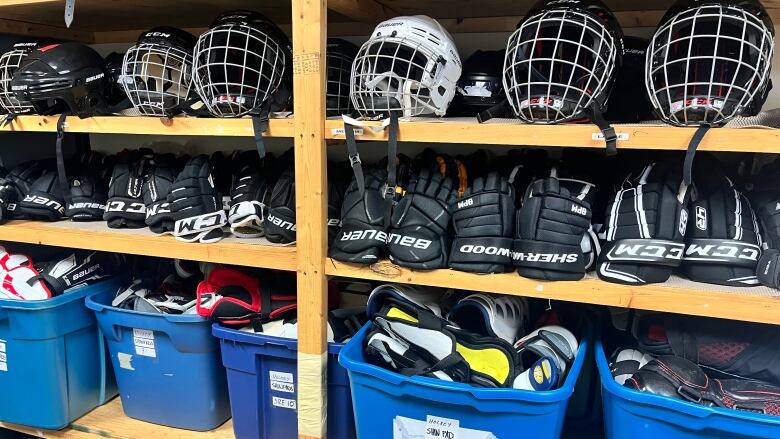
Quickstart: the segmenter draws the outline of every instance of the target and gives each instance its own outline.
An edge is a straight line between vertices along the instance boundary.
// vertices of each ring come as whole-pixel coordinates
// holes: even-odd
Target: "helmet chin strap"
[[[712,127],[709,123],[702,123],[697,129],[688,146],[684,161],[683,173],[684,181],[687,185],[691,185],[693,181],[692,172],[692,168],[695,154],[699,145],[704,138],[706,134]]]
[[[70,114],[67,112],[63,112],[59,117],[57,123],[56,152],[56,157],[58,180],[65,199],[68,204],[72,204],[72,199],[69,186],[67,179],[63,149],[62,151],[64,136],[64,132],[66,117]]]
[[[367,124],[363,121],[359,120],[343,115],[345,134],[349,159],[361,198],[365,197],[365,181],[354,133],[354,126],[359,126],[379,132],[389,127],[388,138],[388,168],[387,181],[383,189],[383,198],[385,202],[386,213],[384,227],[388,227],[391,216],[390,212],[395,201],[395,197],[397,182],[397,148],[399,125],[399,113],[396,111],[390,113],[389,118],[384,119],[379,127]]]

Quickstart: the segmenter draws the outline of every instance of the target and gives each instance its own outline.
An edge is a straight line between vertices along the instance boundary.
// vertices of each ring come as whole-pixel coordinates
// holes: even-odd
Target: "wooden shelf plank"
[[[131,438],[178,439],[197,439],[201,438],[218,439],[234,439],[232,420],[228,421],[216,429],[208,432],[198,432],[162,426],[133,419],[125,416],[122,407],[121,398],[117,397],[103,406],[97,408],[76,421],[69,427],[59,431],[43,430],[36,428],[0,422],[0,427],[5,428],[41,438],[94,439],[108,438],[127,439]]]
[[[254,137],[252,122],[250,118],[227,119],[213,118],[178,117],[170,119],[153,117],[103,116],[81,119],[75,116],[69,116],[66,120],[66,132],[106,133],[112,134],[173,135],[198,136],[225,136]],[[0,129],[0,132],[56,132],[58,116],[18,116],[13,122]],[[293,137],[293,118],[285,119],[271,119],[266,137]]]
[[[604,140],[594,140],[593,135],[600,132],[596,127],[588,124],[536,125],[499,121],[480,124],[469,118],[401,121],[398,140],[409,142],[472,144],[487,145],[605,148]],[[780,130],[765,128],[717,128],[708,132],[697,150],[704,151],[725,151],[775,153],[780,152]],[[618,140],[618,149],[680,150],[685,151],[696,129],[666,126],[646,125],[615,125],[616,132],[628,135],[628,140]],[[326,135],[328,139],[344,139],[342,120],[330,119],[326,121]],[[387,130],[377,132],[364,128],[362,135],[356,136],[357,141],[387,141]]]
[[[159,236],[146,229],[109,229],[104,222],[72,222],[66,221],[49,223],[32,221],[12,221],[0,226],[0,241],[17,242],[141,255],[202,261],[292,271],[296,270],[297,265],[296,250],[295,246],[280,246],[271,244],[264,239],[241,239],[229,237],[219,242],[210,244],[188,243],[175,240],[171,235]]]
[[[626,286],[604,282],[591,275],[580,281],[572,282],[544,282],[523,278],[514,273],[479,275],[451,270],[415,271],[399,267],[389,262],[382,262],[366,267],[341,263],[331,259],[326,264],[326,275],[381,281],[412,284],[515,295],[528,297],[676,313],[773,324],[780,324],[780,291],[762,287],[746,288],[731,288],[693,282],[675,277],[665,284],[638,286]]]

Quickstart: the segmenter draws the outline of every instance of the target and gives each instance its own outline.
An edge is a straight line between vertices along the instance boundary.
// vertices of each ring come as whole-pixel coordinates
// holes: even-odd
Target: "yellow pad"
[[[394,318],[414,323],[416,324],[418,321],[416,318],[398,308],[393,307],[387,312],[386,316],[389,318]]]
[[[456,351],[460,353],[469,365],[472,371],[478,372],[491,377],[501,383],[506,383],[509,377],[511,366],[506,354],[502,350],[493,348],[478,349],[471,349],[459,343],[456,346]]]

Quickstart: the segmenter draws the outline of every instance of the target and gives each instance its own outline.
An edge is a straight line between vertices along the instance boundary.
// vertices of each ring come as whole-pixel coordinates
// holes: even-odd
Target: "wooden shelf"
[[[227,119],[214,118],[177,117],[171,119],[152,117],[104,116],[81,119],[75,116],[69,116],[66,120],[66,132],[102,133],[109,134],[168,135],[193,136],[211,136],[254,137],[252,122],[250,118]],[[0,132],[56,132],[58,116],[18,116],[13,122],[0,129]],[[265,135],[269,137],[293,137],[293,118],[285,119],[270,119],[269,124],[269,130]]]
[[[292,246],[281,246],[270,244],[266,239],[239,239],[231,236],[216,243],[208,244],[180,242],[168,235],[163,236],[157,235],[146,229],[109,229],[104,222],[74,222],[64,221],[51,223],[19,220],[12,221],[0,226],[0,241],[6,241],[46,245],[150,256],[173,258],[293,271],[297,268],[296,248]]]
[[[552,125],[532,125],[514,121],[501,120],[480,124],[471,118],[425,119],[400,122],[399,141],[433,143],[448,143],[490,145],[564,147],[605,148],[604,140],[594,140],[593,136],[600,132],[594,125],[584,124]],[[767,128],[717,128],[709,131],[697,150],[702,151],[722,151],[780,153],[780,130]],[[628,140],[618,140],[618,149],[676,150],[685,151],[696,129],[666,126],[646,125],[614,125],[618,134],[628,134]],[[342,119],[328,119],[326,123],[326,139],[344,139]],[[364,127],[362,135],[356,135],[356,139],[362,141],[387,141],[387,130],[376,132]]]
[[[208,432],[198,432],[166,427],[129,418],[123,412],[121,398],[117,397],[103,406],[97,408],[74,422],[70,427],[57,431],[45,430],[24,426],[0,422],[0,427],[46,439],[53,438],[84,439],[119,438],[124,439],[133,438],[166,439],[197,439],[201,438],[216,439],[234,439],[232,420],[228,421],[216,429]]]
[[[745,288],[731,288],[693,282],[675,277],[665,284],[638,286],[626,286],[604,282],[591,275],[580,281],[572,282],[544,282],[523,278],[514,273],[479,275],[450,270],[415,271],[399,267],[389,262],[382,262],[366,267],[341,263],[331,259],[326,264],[326,275],[370,280],[423,285],[429,286],[515,295],[537,298],[685,314],[773,324],[780,324],[780,291],[763,287]]]

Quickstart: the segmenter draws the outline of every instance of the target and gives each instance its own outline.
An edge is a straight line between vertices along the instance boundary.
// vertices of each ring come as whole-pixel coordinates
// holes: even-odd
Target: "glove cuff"
[[[265,219],[265,226],[266,238],[273,243],[291,243],[296,241],[296,230],[297,228],[295,216],[281,215],[279,211],[283,209],[274,209],[272,212],[270,209],[268,215]]]
[[[448,268],[449,243],[446,235],[440,235],[429,229],[422,227],[407,227],[396,229],[388,235],[387,244],[391,261],[405,267],[426,270],[444,268]]]
[[[658,239],[622,239],[608,244],[603,253],[600,262],[607,262],[643,265],[655,265],[660,266],[675,267],[679,266],[682,261],[685,245],[683,242]]]
[[[710,265],[725,265],[751,268],[755,267],[761,253],[761,248],[757,245],[735,240],[721,239],[688,239],[683,260],[686,264],[690,263]]]
[[[91,221],[102,220],[106,205],[105,203],[95,202],[94,199],[87,197],[73,197],[72,201],[68,203],[65,212],[67,217],[74,221]]]
[[[137,198],[119,197],[113,197],[108,200],[103,218],[109,223],[109,227],[119,227],[126,226],[134,228],[145,227],[146,212],[146,208],[141,199]]]
[[[264,235],[263,219],[264,217],[264,204],[258,201],[244,201],[233,204],[230,208],[228,219],[233,234],[239,238],[258,238]]]
[[[163,199],[152,203],[146,207],[146,214],[145,223],[154,233],[162,233],[171,232],[173,229],[173,221],[170,207],[170,203]]]
[[[757,277],[760,283],[766,286],[774,288],[780,288],[780,251],[772,249],[764,251],[760,258],[756,272]]]
[[[226,214],[224,210],[217,210],[217,211],[178,220],[174,223],[174,228],[173,233],[177,240],[188,242],[194,242],[198,241],[204,243],[216,242],[222,239],[224,233],[221,228],[227,224]]]
[[[479,237],[457,238],[453,241],[452,248],[450,255],[450,267],[457,270],[472,272],[486,273],[505,272],[507,266],[512,266],[513,242],[512,238],[489,236],[491,237]]]
[[[334,259],[345,262],[368,264],[376,263],[386,248],[388,235],[386,231],[381,227],[367,224],[345,220],[332,245],[331,255]]]
[[[534,279],[549,280],[579,280],[584,276],[585,268],[583,253],[580,245],[567,245],[524,239],[515,239],[514,244],[514,265],[518,268],[517,272],[522,276]]]

